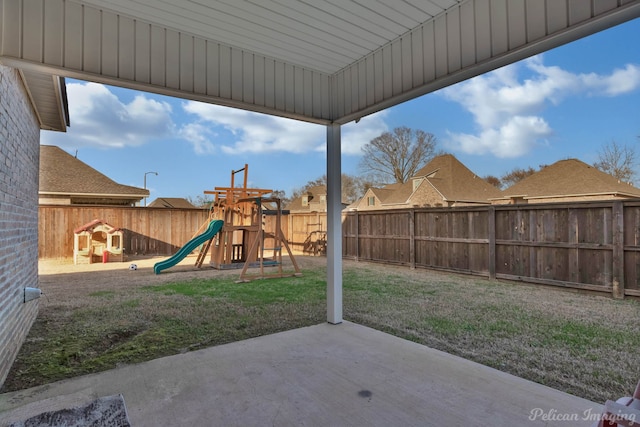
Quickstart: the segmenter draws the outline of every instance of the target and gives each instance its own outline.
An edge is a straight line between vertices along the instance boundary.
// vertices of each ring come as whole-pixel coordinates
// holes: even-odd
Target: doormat
[[[123,397],[121,394],[99,398],[91,402],[84,406],[41,413],[25,420],[12,423],[8,427],[49,427],[53,426],[60,427],[132,427],[129,422]]]

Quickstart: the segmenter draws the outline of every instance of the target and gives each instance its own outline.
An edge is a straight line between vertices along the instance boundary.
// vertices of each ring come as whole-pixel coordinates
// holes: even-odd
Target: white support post
[[[343,308],[342,303],[342,229],[341,176],[341,127],[337,124],[329,124],[327,128],[327,321],[332,324],[342,323]]]

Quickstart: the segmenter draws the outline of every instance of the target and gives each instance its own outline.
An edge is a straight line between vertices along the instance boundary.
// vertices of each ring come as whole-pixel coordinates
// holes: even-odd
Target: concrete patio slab
[[[136,427],[153,426],[441,426],[546,426],[590,426],[603,409],[601,405],[496,370],[482,365],[356,324],[345,322],[339,325],[322,324],[159,359],[20,391],[0,395],[0,425],[27,418],[41,412],[81,405],[96,398],[122,393],[131,424]]]

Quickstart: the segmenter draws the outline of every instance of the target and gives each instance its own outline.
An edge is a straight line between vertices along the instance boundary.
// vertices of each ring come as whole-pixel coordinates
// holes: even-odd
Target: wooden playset
[[[242,268],[239,281],[247,281],[262,278],[296,276],[300,275],[300,271],[281,229],[282,221],[281,199],[273,197],[263,197],[274,190],[247,187],[248,166],[231,172],[231,187],[215,187],[214,190],[203,192],[214,196],[208,220],[202,227],[216,219],[223,220],[224,224],[220,232],[202,246],[195,265],[201,267],[209,251],[211,252],[210,265],[217,269]],[[287,252],[294,271],[284,272],[282,254],[283,248]],[[235,187],[235,175],[240,172],[244,172],[244,178],[242,187]],[[248,273],[249,268],[257,268],[260,272],[253,274]],[[272,267],[276,270],[265,271],[265,267]]]
[[[119,229],[114,227],[102,220],[96,219],[75,229],[74,232],[74,264],[89,264],[97,262],[104,262],[123,261],[123,232]]]

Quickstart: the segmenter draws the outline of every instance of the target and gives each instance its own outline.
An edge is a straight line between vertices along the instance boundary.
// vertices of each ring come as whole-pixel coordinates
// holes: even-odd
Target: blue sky
[[[435,134],[439,149],[453,154],[479,176],[499,176],[516,168],[535,167],[569,158],[577,158],[592,165],[604,145],[612,141],[640,150],[640,50],[634,40],[640,40],[640,19],[632,21],[456,85],[363,118],[359,123],[350,123],[342,127],[343,172],[357,176],[362,146],[383,132],[399,126],[405,126]],[[217,186],[229,186],[231,172],[249,163],[249,183],[253,187],[283,190],[288,193],[325,174],[325,127],[218,106],[68,79],[67,84],[71,124],[67,133],[42,131],[41,143],[59,146],[119,183],[143,187],[145,172],[154,171],[159,175],[147,175],[147,187],[151,193],[149,202],[158,197],[196,197]]]

